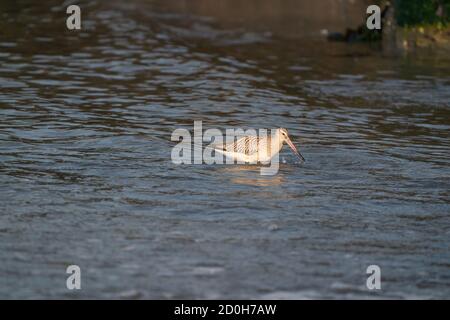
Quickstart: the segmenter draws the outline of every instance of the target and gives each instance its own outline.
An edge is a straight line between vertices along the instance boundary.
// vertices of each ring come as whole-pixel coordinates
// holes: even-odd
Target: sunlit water
[[[65,8],[58,2],[40,5],[32,1],[5,1],[0,6],[0,292],[2,298],[439,298],[450,296],[450,135],[450,58],[428,54],[393,58],[383,56],[380,50],[360,45],[331,44],[317,39],[284,39],[265,32],[218,28],[212,19],[155,11],[148,2],[88,2],[83,9],[83,31],[68,31],[65,27]],[[192,130],[193,120],[202,120],[205,129],[286,127],[308,161],[301,165],[287,147],[283,148],[281,169],[276,176],[261,176],[257,166],[175,165],[170,160],[172,131],[178,127]],[[374,293],[366,288],[366,268],[373,263],[382,269],[382,290]],[[76,264],[82,268],[82,290],[73,292],[66,289],[67,265]]]

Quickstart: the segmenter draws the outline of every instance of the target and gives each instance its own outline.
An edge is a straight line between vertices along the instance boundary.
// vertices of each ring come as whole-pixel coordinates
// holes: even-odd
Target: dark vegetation
[[[395,0],[396,19],[398,25],[403,27],[407,26],[426,25],[440,24],[445,25],[450,22],[450,0]]]

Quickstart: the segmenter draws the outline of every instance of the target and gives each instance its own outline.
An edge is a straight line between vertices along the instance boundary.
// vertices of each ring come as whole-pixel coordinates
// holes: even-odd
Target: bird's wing
[[[223,149],[229,152],[234,152],[244,154],[249,156],[254,154],[258,152],[261,145],[265,139],[261,139],[257,136],[247,136],[240,138],[234,142],[229,143],[224,145]]]

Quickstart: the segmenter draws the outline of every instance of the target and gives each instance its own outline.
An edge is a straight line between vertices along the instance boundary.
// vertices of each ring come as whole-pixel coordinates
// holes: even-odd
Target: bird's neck
[[[283,141],[284,142],[281,135],[279,131],[277,131],[274,138],[277,143],[274,145],[276,146],[278,150],[276,151],[280,151],[283,145]]]

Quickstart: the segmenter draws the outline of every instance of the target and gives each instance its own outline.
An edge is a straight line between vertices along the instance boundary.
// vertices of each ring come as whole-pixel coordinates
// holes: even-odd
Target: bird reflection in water
[[[230,166],[224,166],[219,169],[221,173],[227,174],[230,178],[230,182],[237,184],[256,186],[263,187],[282,185],[285,181],[283,174],[279,172],[277,175],[260,175],[260,166],[256,165],[232,165]]]

